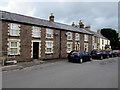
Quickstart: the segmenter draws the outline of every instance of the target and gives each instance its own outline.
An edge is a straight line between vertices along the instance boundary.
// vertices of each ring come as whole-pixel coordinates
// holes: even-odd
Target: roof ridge
[[[17,13],[13,13],[5,11],[1,11],[3,12],[2,16],[2,20],[6,20],[18,22],[31,24],[36,25],[47,27],[52,28],[62,29],[65,30],[73,31],[76,32],[74,31],[88,34],[93,34],[85,30],[81,30],[80,28],[74,27],[70,25],[57,22],[52,22],[47,20],[34,17],[30,16],[22,15]]]

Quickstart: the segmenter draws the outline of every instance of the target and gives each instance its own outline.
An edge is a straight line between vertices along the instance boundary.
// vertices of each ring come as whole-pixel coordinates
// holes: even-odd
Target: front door
[[[33,59],[38,59],[39,55],[39,42],[33,42]]]

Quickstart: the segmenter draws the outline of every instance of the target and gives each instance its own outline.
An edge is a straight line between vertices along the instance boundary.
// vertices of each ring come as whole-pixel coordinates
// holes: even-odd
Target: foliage
[[[116,30],[109,28],[103,28],[105,29],[101,29],[101,34],[105,37],[109,39],[111,43],[110,44],[112,49],[114,50],[117,49],[115,50],[119,49],[120,51],[120,42],[119,38],[120,40],[118,33],[117,34]]]

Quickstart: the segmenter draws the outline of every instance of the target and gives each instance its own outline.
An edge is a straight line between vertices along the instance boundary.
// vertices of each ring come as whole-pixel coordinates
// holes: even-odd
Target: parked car
[[[94,50],[91,52],[92,58],[102,59],[101,60],[105,58],[109,58],[108,52],[107,54],[105,51],[101,50]]]
[[[105,51],[108,52],[110,58],[111,57],[112,59],[112,57],[116,57],[118,55],[112,51]]]
[[[120,56],[120,50],[113,50],[113,54],[114,53],[118,56]]]
[[[85,61],[91,61],[92,59],[91,55],[88,53],[84,51],[71,51],[68,55],[68,61],[71,62],[78,62],[83,63]]]

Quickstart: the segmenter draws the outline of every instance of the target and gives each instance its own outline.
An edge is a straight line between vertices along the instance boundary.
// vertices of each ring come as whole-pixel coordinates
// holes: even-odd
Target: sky
[[[66,24],[71,25],[73,21],[75,24],[79,24],[79,21],[82,20],[84,22],[85,26],[90,25],[92,31],[95,31],[99,29],[106,28],[111,28],[117,30],[118,30],[118,3],[116,2],[82,2],[64,2],[64,0],[60,0],[57,2],[45,2],[33,1],[21,2],[18,0],[12,0],[14,1],[8,0],[1,0],[0,5],[0,10],[2,10],[6,11],[20,14],[34,17],[42,19],[49,20],[50,13],[54,13],[55,18],[55,22],[63,23]]]

